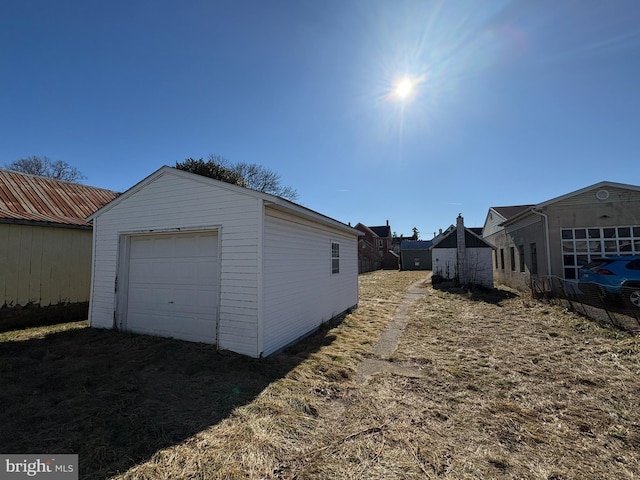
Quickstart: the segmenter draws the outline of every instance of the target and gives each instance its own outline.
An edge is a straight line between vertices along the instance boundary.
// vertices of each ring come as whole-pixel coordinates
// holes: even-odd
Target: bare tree
[[[266,167],[256,164],[250,164],[242,162],[232,166],[232,169],[242,175],[246,182],[248,187],[258,191],[275,195],[291,200],[296,200],[298,195],[296,191],[290,187],[281,186],[280,176],[272,170]]]
[[[65,181],[76,182],[86,178],[77,168],[72,166],[66,162],[61,160],[52,160],[45,156],[41,157],[35,156],[19,159],[11,163],[5,165],[5,168],[28,174],[43,176]]]

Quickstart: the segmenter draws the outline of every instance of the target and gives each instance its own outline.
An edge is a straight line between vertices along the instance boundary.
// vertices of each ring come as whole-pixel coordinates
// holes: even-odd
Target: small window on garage
[[[332,242],[331,245],[331,256],[332,260],[331,264],[332,268],[332,274],[338,274],[340,270],[340,265],[339,244],[337,243]]]

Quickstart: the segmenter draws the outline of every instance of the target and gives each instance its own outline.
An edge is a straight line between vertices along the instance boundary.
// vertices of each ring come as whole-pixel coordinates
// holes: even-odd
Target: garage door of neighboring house
[[[129,237],[128,271],[126,276],[125,329],[133,332],[210,343],[216,343],[219,265],[217,232],[207,231],[175,234],[138,235]]]

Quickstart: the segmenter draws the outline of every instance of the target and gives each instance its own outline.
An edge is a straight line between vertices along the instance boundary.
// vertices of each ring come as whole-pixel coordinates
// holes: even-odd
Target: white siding
[[[505,218],[492,209],[489,209],[483,228],[482,235],[483,237],[487,237],[497,232],[502,230],[504,228],[499,224],[505,221]]]
[[[165,173],[136,191],[134,186],[133,193],[99,214],[94,222],[94,251],[92,292],[90,310],[90,322],[93,327],[113,328],[116,305],[115,287],[121,234],[179,229],[186,231],[196,228],[219,229],[220,255],[219,347],[252,356],[257,356],[257,330],[258,308],[256,292],[258,287],[258,274],[257,270],[259,214],[261,210],[261,200],[223,187],[215,187],[206,181]]]
[[[471,283],[484,286],[488,288],[493,288],[493,263],[492,259],[493,249],[489,248],[468,248],[466,252],[468,273],[466,278],[468,278]]]
[[[492,254],[493,250],[490,248],[467,248],[466,251],[467,278],[470,282],[488,287],[493,289],[493,273]],[[457,248],[432,248],[433,264],[433,273],[440,275],[447,279],[453,279],[458,275],[457,266]]]
[[[446,279],[453,279],[457,277],[457,248],[432,248],[432,270],[434,275],[440,275]]]
[[[357,237],[280,212],[268,210],[265,219],[264,275],[263,354],[268,355],[295,341],[335,316],[356,305],[358,301]],[[331,242],[340,244],[340,273],[331,274]]]

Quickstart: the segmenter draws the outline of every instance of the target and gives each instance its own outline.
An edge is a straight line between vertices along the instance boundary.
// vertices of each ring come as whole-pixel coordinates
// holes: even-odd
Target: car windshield
[[[613,262],[613,260],[600,258],[601,259],[594,259],[589,263],[582,267],[584,269],[588,269],[592,270],[595,269],[600,268],[605,265],[607,265]]]
[[[640,270],[640,259],[636,259],[636,260],[629,261],[629,262],[626,266],[627,269],[634,270]]]

